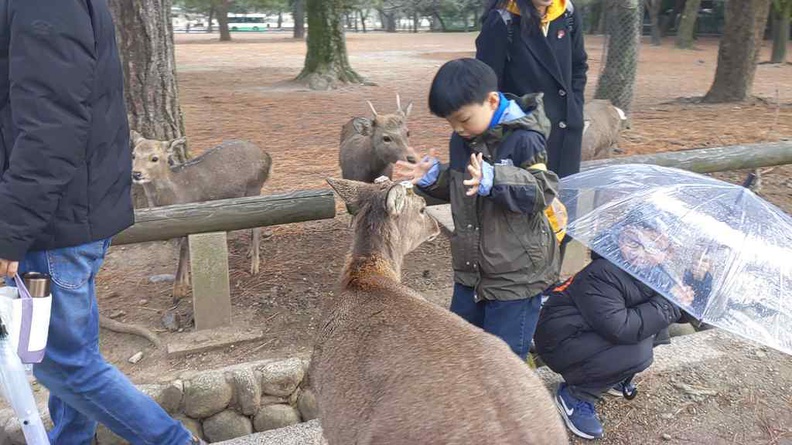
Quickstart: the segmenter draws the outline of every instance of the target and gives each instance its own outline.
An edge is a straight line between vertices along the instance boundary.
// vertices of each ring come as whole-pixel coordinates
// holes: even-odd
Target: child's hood
[[[551,129],[551,124],[545,113],[543,103],[543,93],[533,93],[518,97],[507,93],[505,97],[511,101],[497,126],[487,132],[492,136],[502,138],[508,130],[523,129],[539,132],[547,139],[549,137]]]

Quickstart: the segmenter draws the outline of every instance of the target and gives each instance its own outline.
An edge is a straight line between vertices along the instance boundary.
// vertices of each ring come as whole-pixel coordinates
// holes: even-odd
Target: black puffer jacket
[[[600,382],[617,382],[649,367],[653,359],[652,349],[655,336],[680,318],[680,310],[653,290],[605,259],[594,255],[593,261],[576,275],[553,291],[542,310],[535,337],[537,351],[550,368],[563,376],[569,384]]]
[[[131,154],[123,87],[123,75],[116,45],[114,26],[106,0],[0,0],[0,192],[0,259],[20,260],[29,251],[75,246],[111,237],[134,222],[131,200]]]

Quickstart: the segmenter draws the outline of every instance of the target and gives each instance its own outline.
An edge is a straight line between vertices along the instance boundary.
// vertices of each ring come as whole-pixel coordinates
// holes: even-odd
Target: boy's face
[[[498,92],[491,92],[482,104],[472,104],[464,106],[457,111],[446,118],[453,130],[462,137],[468,139],[473,138],[482,134],[487,130],[495,112],[499,105],[499,96]]]
[[[623,259],[630,264],[640,269],[651,268],[665,261],[670,247],[670,242],[668,236],[662,233],[648,229],[635,227],[629,227],[622,232],[619,238],[619,246]]]

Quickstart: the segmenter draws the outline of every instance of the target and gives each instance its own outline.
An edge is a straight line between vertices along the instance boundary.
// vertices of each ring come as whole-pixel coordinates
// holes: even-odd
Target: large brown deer
[[[548,392],[539,378],[510,349],[502,340],[479,329],[447,310],[433,304],[399,281],[404,257],[422,243],[440,234],[437,222],[425,213],[426,202],[407,186],[386,181],[375,184],[329,179],[329,183],[347,204],[355,205],[359,210],[354,219],[354,241],[342,274],[340,293],[326,298],[323,310],[324,315],[311,364],[310,379],[316,392],[324,435],[330,445],[404,444],[471,445],[568,444],[564,427]]]
[[[225,142],[182,164],[172,167],[168,161],[170,154],[185,142],[184,137],[169,142],[147,139],[132,130],[131,135],[133,150],[133,181],[142,186],[149,202],[153,207],[260,195],[263,185],[271,174],[272,162],[271,157],[254,144],[246,141],[233,141]],[[180,254],[172,297],[177,300],[185,295],[189,287],[188,246],[186,239],[181,239],[180,244]],[[260,229],[252,229],[250,256],[252,274],[258,274],[260,267]]]
[[[409,144],[409,132],[406,122],[412,108],[412,103],[408,104],[406,108],[402,109],[400,99],[397,94],[397,111],[392,114],[378,114],[372,103],[368,102],[373,114],[373,118],[356,117],[347,122],[342,128],[340,140],[339,161],[343,178],[353,180],[372,183],[377,178],[381,176],[392,177],[393,164],[399,160],[412,162],[416,162],[416,154]]]

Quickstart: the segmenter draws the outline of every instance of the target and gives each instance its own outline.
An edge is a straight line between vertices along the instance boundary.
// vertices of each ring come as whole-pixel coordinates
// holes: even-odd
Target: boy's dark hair
[[[473,104],[480,104],[484,102],[489,94],[498,91],[498,81],[496,73],[486,64],[476,59],[464,58],[450,61],[444,64],[438,71],[432,83],[429,95],[429,107],[431,112],[438,117],[446,118],[465,106]]]

